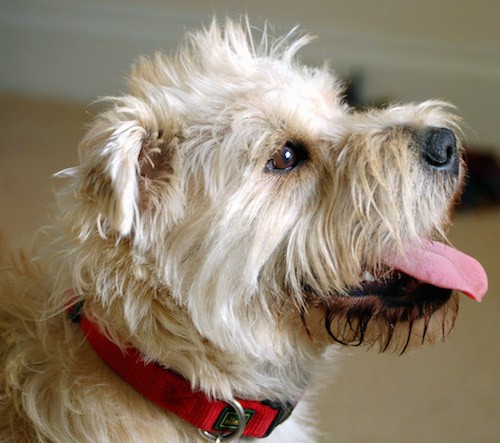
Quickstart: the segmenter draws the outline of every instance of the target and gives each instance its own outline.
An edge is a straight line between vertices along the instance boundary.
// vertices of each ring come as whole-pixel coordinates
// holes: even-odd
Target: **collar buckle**
[[[220,434],[216,435],[204,430],[199,429],[200,434],[204,437],[209,440],[216,441],[216,443],[229,442],[238,438],[242,436],[245,430],[247,423],[245,411],[240,402],[235,399],[231,399],[226,401],[227,404],[231,406],[237,415],[237,426],[236,430],[228,434]]]

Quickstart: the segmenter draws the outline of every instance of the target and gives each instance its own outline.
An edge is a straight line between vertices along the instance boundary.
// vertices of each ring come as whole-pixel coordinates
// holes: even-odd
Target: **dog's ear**
[[[101,115],[90,129],[80,146],[80,166],[70,171],[71,176],[78,175],[74,190],[76,195],[85,207],[84,217],[97,220],[101,234],[111,229],[118,232],[119,236],[126,236],[139,229],[141,222],[141,211],[149,208],[148,199],[161,198],[154,192],[172,194],[167,188],[175,185],[174,175],[175,149],[178,139],[172,124],[165,111],[157,112],[140,99],[132,97],[126,97],[115,101],[113,108]]]

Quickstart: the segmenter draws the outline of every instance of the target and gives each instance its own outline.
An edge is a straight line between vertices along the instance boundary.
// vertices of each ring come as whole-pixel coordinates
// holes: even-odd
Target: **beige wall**
[[[467,134],[471,143],[496,147],[500,153],[498,104],[500,100],[500,2],[493,0],[421,0],[417,2],[393,0],[364,1],[358,0],[252,0],[175,1],[165,0],[1,0],[0,5],[0,91],[39,95],[67,100],[89,102],[97,96],[117,93],[123,86],[123,79],[132,60],[142,53],[151,53],[159,49],[171,50],[182,37],[186,29],[197,27],[212,16],[236,15],[247,12],[255,24],[261,25],[266,18],[284,31],[297,24],[320,38],[302,52],[304,61],[316,65],[326,58],[333,60],[333,67],[343,75],[360,72],[364,75],[363,91],[367,101],[381,97],[405,101],[437,97],[454,103],[472,129]]]

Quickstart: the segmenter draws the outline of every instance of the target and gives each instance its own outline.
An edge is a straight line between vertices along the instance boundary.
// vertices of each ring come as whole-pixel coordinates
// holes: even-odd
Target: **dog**
[[[44,241],[31,256],[13,253],[2,267],[0,290],[1,359],[0,438],[2,442],[164,442],[247,441],[260,438],[270,442],[315,441],[315,433],[307,418],[309,393],[321,367],[330,370],[340,347],[362,345],[401,354],[410,348],[446,339],[456,319],[459,291],[479,302],[488,287],[485,273],[479,262],[446,244],[446,231],[462,188],[465,174],[459,119],[448,104],[436,100],[355,112],[343,101],[345,86],[327,67],[313,68],[301,65],[296,52],[312,39],[295,31],[274,40],[266,29],[257,37],[248,22],[227,20],[223,27],[214,23],[190,35],[174,55],[140,59],[131,71],[128,94],[107,100],[108,108],[98,116],[79,146],[79,165],[61,172],[54,223],[44,231]]]

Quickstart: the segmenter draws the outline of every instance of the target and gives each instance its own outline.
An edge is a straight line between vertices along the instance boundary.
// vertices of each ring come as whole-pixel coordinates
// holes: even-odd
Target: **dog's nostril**
[[[422,131],[420,141],[423,157],[426,162],[434,168],[442,170],[458,170],[458,160],[457,141],[455,135],[451,130],[446,128],[428,127]]]

